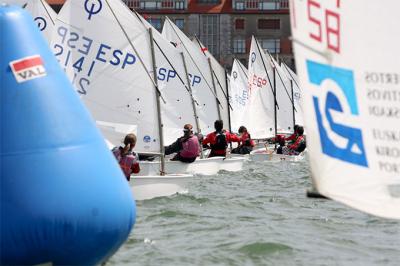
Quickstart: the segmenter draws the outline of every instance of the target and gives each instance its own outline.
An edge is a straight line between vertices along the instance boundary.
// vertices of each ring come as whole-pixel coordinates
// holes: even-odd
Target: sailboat
[[[196,80],[193,74],[187,72],[187,63],[184,54],[169,42],[162,37],[143,17],[136,13],[136,17],[141,21],[142,25],[138,25],[138,27],[144,26],[147,29],[153,29],[153,39],[155,52],[157,77],[160,90],[166,100],[161,104],[162,112],[162,116],[169,118],[163,125],[163,131],[165,143],[172,143],[181,135],[183,124],[190,123],[195,126],[198,132],[200,131],[200,123],[197,114],[196,101],[193,96],[192,88],[195,84]],[[203,159],[199,158],[194,162],[189,164],[176,161],[165,161],[165,171],[168,173],[185,173],[209,175],[217,174],[220,169],[220,164],[224,158],[211,158]],[[140,175],[155,175],[159,170],[159,162],[157,161],[142,161],[140,165],[142,169]]]
[[[211,60],[211,58],[203,53],[205,50],[201,43],[196,45],[171,21],[167,18],[164,24],[162,34],[167,39],[183,52],[186,60],[187,58],[187,65],[190,73],[199,77],[199,82],[196,87],[193,87],[193,96],[199,104],[196,107],[202,134],[208,134],[214,130],[214,121],[218,119],[223,120],[223,105],[221,102],[225,104],[225,112],[228,111],[228,98],[226,98],[226,86],[222,86],[223,82],[221,76],[216,74],[213,70],[212,62],[214,62],[214,68],[218,64],[216,60]],[[218,169],[230,171],[237,171],[241,170],[243,166],[244,158],[233,158],[214,157],[206,160],[213,160],[220,159]],[[224,125],[229,125],[229,119],[224,121]],[[197,167],[193,162],[189,167]],[[218,90],[220,93],[221,101],[218,97]],[[228,116],[227,112],[224,117]],[[218,89],[216,84],[218,82]],[[222,72],[220,68],[219,72]]]
[[[87,7],[87,2],[77,1],[67,1],[60,12],[56,24],[56,32],[53,36],[51,45],[56,56],[75,86],[83,101],[91,113],[106,139],[115,145],[119,143],[127,133],[135,132],[137,136],[137,141],[135,149],[139,152],[149,153],[161,156],[161,160],[157,163],[159,175],[134,177],[130,181],[133,192],[138,200],[167,195],[186,190],[186,185],[191,175],[165,175],[165,163],[163,153],[164,144],[163,123],[161,114],[162,102],[166,101],[158,83],[153,35],[151,30],[147,30],[132,12],[120,0],[107,0],[96,6]],[[166,125],[173,129],[173,122],[177,121],[176,116],[166,119]],[[183,105],[188,103],[183,99]]]
[[[317,191],[324,196],[373,215],[400,220],[400,151],[399,94],[400,88],[399,75],[400,61],[396,60],[400,43],[398,36],[398,13],[400,2],[394,1],[385,4],[381,2],[368,0],[338,1],[292,1],[290,6],[292,17],[291,23],[294,43],[296,66],[303,92],[303,109],[306,127],[312,180]]]
[[[214,56],[210,53],[207,47],[195,36],[192,41],[195,47],[202,52],[207,59],[209,63],[212,76],[214,81],[214,85],[216,88],[216,93],[219,100],[219,107],[221,118],[224,122],[225,127],[231,132],[235,132],[240,127],[232,127],[232,115],[231,113],[233,110],[229,100],[230,96],[229,91],[230,91],[229,84],[228,80],[230,79],[225,68],[221,66]],[[233,171],[237,171],[242,170],[242,166],[245,159],[243,156],[236,155],[228,153],[226,158],[220,166],[221,170]],[[232,148],[232,143],[229,147]]]
[[[272,58],[264,52],[257,40],[253,36],[249,58],[248,80],[249,88],[249,99],[245,109],[243,121],[245,126],[250,130],[254,139],[265,139],[275,137],[278,132],[288,132],[293,126],[293,121],[292,102],[288,94],[284,83],[283,74],[277,71],[275,64]],[[250,152],[250,159],[255,161],[276,160],[291,160],[295,158],[290,158],[285,155],[280,155],[274,154],[264,148],[261,148]]]
[[[254,139],[265,139],[274,137],[276,134],[276,114],[275,105],[276,107],[274,87],[272,85],[272,73],[268,73],[266,70],[265,63],[269,60],[264,52],[261,50],[259,45],[254,37],[252,37],[251,47],[249,57],[248,73],[249,97],[244,114],[244,126],[251,130],[251,134]]]
[[[275,85],[276,93],[276,97],[278,105],[277,116],[277,122],[278,126],[277,131],[278,133],[289,134],[294,132],[295,118],[296,109],[293,100],[293,96],[292,89],[290,81],[286,76],[283,70],[268,51],[266,51],[269,56],[270,61],[266,63],[267,69],[272,69],[273,73],[273,84]]]

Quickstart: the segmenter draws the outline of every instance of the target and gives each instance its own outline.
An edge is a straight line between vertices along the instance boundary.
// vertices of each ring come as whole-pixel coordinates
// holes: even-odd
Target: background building
[[[262,47],[266,49],[292,67],[294,66],[291,40],[289,40],[290,32],[289,7],[288,0],[123,0],[129,8],[134,9],[147,19],[154,27],[161,31],[166,15],[181,29],[189,36],[196,35],[216,58],[226,67],[231,68],[233,58],[239,58],[247,67],[248,56],[252,35],[256,36]],[[63,0],[49,0],[48,2],[57,10],[62,6]]]

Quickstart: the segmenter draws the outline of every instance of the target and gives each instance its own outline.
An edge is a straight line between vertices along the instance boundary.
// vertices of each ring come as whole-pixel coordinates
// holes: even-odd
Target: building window
[[[234,39],[233,44],[233,52],[236,54],[242,54],[246,53],[246,50],[245,39]]]
[[[171,0],[164,0],[161,2],[162,8],[166,9],[173,8],[174,6],[174,2]]]
[[[280,19],[259,19],[258,22],[258,29],[280,29]]]
[[[203,43],[208,49],[210,53],[217,57],[219,57],[218,48],[219,50],[218,42],[219,44],[219,34],[218,30],[219,20],[219,15],[202,15],[201,17],[202,23],[201,40]]]
[[[259,5],[259,9],[262,10],[279,10],[280,8],[280,1],[277,1],[273,0],[271,1],[261,1]]]
[[[220,2],[220,0],[198,0],[197,3],[204,4],[219,4]]]
[[[159,31],[161,31],[162,27],[162,22],[161,18],[148,18],[147,21],[155,28]]]
[[[245,21],[244,19],[236,19],[235,22],[235,29],[238,30],[242,30],[244,29],[244,25]]]
[[[266,51],[268,50],[269,53],[274,54],[280,53],[280,39],[263,39],[265,40],[261,40],[261,44],[262,48]]]
[[[184,30],[184,19],[175,19],[175,24],[179,29]]]
[[[140,8],[143,9],[160,9],[161,7],[161,2],[159,1],[141,1],[140,4]]]
[[[184,10],[185,8],[185,1],[175,1],[175,9],[180,10]]]
[[[259,0],[247,0],[246,3],[246,9],[258,9],[259,4]]]
[[[234,5],[235,5],[234,8],[236,10],[243,10],[245,9],[245,5],[244,2],[240,1],[236,1]]]
[[[131,9],[135,9],[139,7],[139,1],[137,0],[126,0],[124,1],[127,6]]]

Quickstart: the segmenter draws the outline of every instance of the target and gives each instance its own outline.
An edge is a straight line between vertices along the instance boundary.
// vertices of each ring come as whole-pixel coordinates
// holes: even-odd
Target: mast
[[[160,142],[161,164],[160,176],[161,175],[165,175],[165,163],[164,146],[163,131],[163,127],[161,113],[161,105],[160,100],[161,94],[158,88],[157,72],[155,59],[154,44],[152,29],[150,27],[149,32],[150,38],[151,52],[153,71],[153,75],[155,88],[156,96],[157,109],[158,121],[159,136]]]
[[[183,60],[184,69],[187,81],[189,91],[191,98],[194,115],[196,124],[196,129],[198,133],[201,133],[201,130],[198,118],[196,105],[195,102],[192,92],[190,81],[187,69],[185,58],[183,52],[181,52],[182,62]],[[204,157],[203,150],[201,147],[201,158],[203,158]]]
[[[288,91],[284,81],[279,72],[278,69],[277,69],[277,73],[280,80],[285,90],[286,94],[291,101],[294,106],[294,101],[293,97],[291,98]],[[267,49],[267,54],[268,54],[271,60],[272,64],[274,67],[278,68],[279,66],[280,65],[276,66],[276,65],[274,61],[273,62],[273,57],[269,52]]]
[[[159,96],[163,102],[165,102],[163,98],[162,97],[161,93],[158,88],[157,81],[157,79],[153,80],[154,76],[152,78],[145,65],[137,50],[133,44],[127,33],[125,29],[116,15],[114,11],[111,7],[108,1],[109,0],[106,0],[106,2],[113,16],[117,22],[124,35],[128,42],[131,48],[132,48],[136,55],[139,60],[140,63],[145,70],[146,75],[148,76],[155,87],[156,91],[157,91]],[[154,58],[154,49],[152,49],[153,55]],[[153,41],[151,44],[152,48],[153,46]]]
[[[277,67],[273,66],[273,86],[274,102],[275,102],[274,107],[274,124],[275,128],[274,130],[275,136],[275,140],[276,140],[277,132],[277,108],[276,91],[276,76],[275,72],[276,68]],[[275,150],[276,148],[276,141],[275,142]]]
[[[221,120],[221,117],[220,104],[219,100],[217,96],[217,92],[214,79],[213,71],[210,58],[207,58],[208,63],[209,65],[211,76],[213,89],[214,91],[216,102],[218,114],[218,119]]]
[[[295,118],[295,112],[294,97],[293,82],[292,78],[291,80],[290,78],[291,93],[292,101],[292,105],[293,121],[293,129],[294,131],[294,127],[296,123]]]
[[[51,21],[54,26],[55,24],[55,23],[52,16],[51,15],[47,8],[48,6],[47,2],[46,4],[42,2],[44,1],[42,0],[40,0],[40,2],[45,10]],[[47,4],[47,6],[45,5]]]
[[[230,105],[229,98],[228,80],[227,77],[228,79],[226,68],[224,68],[225,76],[225,80],[226,92],[227,100],[228,116],[228,122],[229,132],[232,132],[231,121]],[[230,149],[232,152],[232,142],[230,142]]]
[[[228,115],[229,131],[232,132],[231,123],[231,114],[230,109],[231,107],[229,99],[229,95],[228,80],[228,75],[226,69],[227,68],[224,68],[225,76],[226,93],[227,97],[227,101]]]

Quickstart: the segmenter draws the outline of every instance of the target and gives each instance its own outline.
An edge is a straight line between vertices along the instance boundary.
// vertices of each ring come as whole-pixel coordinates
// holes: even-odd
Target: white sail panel
[[[278,102],[277,111],[277,124],[278,126],[277,131],[283,133],[289,133],[293,132],[294,125],[293,112],[293,105],[291,92],[290,85],[290,81],[285,75],[283,71],[273,57],[268,53],[270,61],[266,62],[267,68],[273,68],[272,73],[275,69],[275,74],[273,76],[275,79],[276,92],[277,104]]]
[[[143,25],[138,25],[138,27],[144,26],[148,29],[152,28],[154,43],[154,49],[155,53],[158,84],[160,90],[164,101],[161,102],[161,107],[163,127],[164,142],[167,144],[174,142],[182,133],[183,126],[188,123],[193,125],[196,129],[196,124],[190,91],[188,84],[183,62],[183,58],[180,51],[173,46],[169,41],[165,40],[159,32],[148,23],[145,19],[138,15],[137,17]]]
[[[228,94],[229,94],[227,86],[226,75],[225,70],[215,58],[208,50],[206,46],[205,47],[196,36],[192,41],[195,46],[208,58],[210,59],[211,66],[212,66],[214,82],[216,87],[217,96],[220,102],[219,108],[221,114],[221,118],[224,122],[225,128],[228,128],[229,122],[230,121],[229,114],[231,110],[229,110],[228,101]]]
[[[137,134],[138,140],[136,146],[137,151],[159,152],[160,148],[157,118],[155,90],[152,79],[149,73],[152,69],[149,33],[142,27],[136,27],[134,23],[136,19],[128,8],[120,1],[101,1],[94,3],[70,0],[65,3],[58,17],[56,25],[56,32],[53,36],[51,47],[62,66],[75,86],[83,101],[90,111],[106,139],[115,145],[119,144],[126,134],[133,131]],[[128,40],[128,38],[136,49],[137,54]],[[120,25],[125,29],[126,36]]]
[[[167,18],[164,24],[162,33],[164,37],[175,45],[178,49],[184,53],[185,59],[189,73],[191,77],[191,85],[194,97],[197,103],[196,105],[201,129],[203,134],[206,134],[214,131],[214,124],[215,120],[219,119],[215,92],[212,83],[210,68],[207,60],[201,52],[196,48],[188,37],[172,22]]]
[[[235,59],[234,60],[230,77],[230,86],[231,90],[230,94],[231,98],[231,104],[232,108],[231,115],[232,130],[237,133],[238,128],[244,124],[244,114],[249,98],[248,77],[247,75],[248,71],[242,64],[239,60]]]
[[[303,126],[304,125],[303,118],[303,114],[301,101],[302,97],[301,89],[299,85],[299,83],[298,76],[283,62],[282,61],[281,66],[281,67],[287,78],[292,81],[291,85],[293,89],[293,94],[295,109],[295,124]]]
[[[378,1],[367,0],[335,1],[311,0],[307,1],[291,1],[292,25],[297,70],[303,90],[303,107],[312,174],[317,189],[321,194],[363,211],[383,217],[400,219],[400,63],[398,53],[400,42],[398,31],[399,24],[398,13],[400,2],[392,0],[389,5]]]
[[[249,90],[249,102],[246,108],[244,116],[245,125],[251,133],[253,138],[258,139],[273,137],[275,134],[275,121],[274,98],[273,89],[270,85],[273,77],[271,70],[267,72],[265,63],[269,60],[261,49],[255,38],[252,36],[251,48],[249,58],[248,76]]]
[[[45,0],[3,0],[0,2],[5,3],[19,5],[26,9],[32,16],[39,29],[45,37],[50,44],[51,37],[53,32],[56,19],[57,15],[53,9],[49,5]]]

